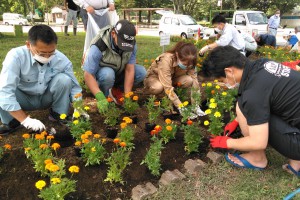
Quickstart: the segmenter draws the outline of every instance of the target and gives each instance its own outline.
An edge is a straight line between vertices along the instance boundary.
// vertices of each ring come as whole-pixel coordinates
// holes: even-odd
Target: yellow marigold
[[[212,97],[210,100],[210,103],[214,103],[215,101],[214,97],[213,99]]]
[[[77,146],[81,146],[82,142],[81,144],[81,141],[76,141],[74,145]]]
[[[94,136],[93,137],[97,139],[101,137],[101,135],[99,134],[94,134]]]
[[[56,149],[60,148],[60,144],[56,143],[54,143],[50,146],[55,150],[58,150]]]
[[[25,139],[26,139],[30,138],[30,134],[26,133],[21,136]]]
[[[216,83],[219,81],[216,79],[213,81]]]
[[[181,102],[178,106],[178,108],[180,108],[184,107],[184,106]]]
[[[214,116],[218,118],[219,117],[221,117],[221,113],[217,111],[217,112],[214,113]]]
[[[49,146],[46,144],[41,144],[39,147],[42,149],[45,149]]]
[[[54,164],[51,164],[48,170],[52,172],[55,172],[59,170],[60,169],[58,165]]]
[[[210,87],[212,86],[212,83],[209,82],[208,84],[207,82],[207,86]]]
[[[206,111],[205,109],[205,114],[211,114],[211,109],[207,109]]]
[[[120,124],[121,129],[122,129],[126,128],[127,124],[127,123],[124,122]]]
[[[12,146],[9,144],[5,144],[4,147],[5,149],[10,150],[11,150]]]
[[[216,89],[220,89],[220,86],[218,85],[215,86]]]
[[[75,95],[74,98],[78,98],[82,97],[82,93],[79,93]]]
[[[132,119],[128,117],[123,117],[123,121],[124,121],[128,124],[132,123]]]
[[[94,147],[92,147],[91,150],[92,152],[96,152],[96,148]]]
[[[204,123],[205,126],[208,126],[210,124],[208,120],[205,120]]]
[[[100,141],[104,144],[104,142],[105,144],[107,140],[104,138]]]
[[[82,143],[86,144],[89,143],[89,139],[84,139],[83,138]]]
[[[209,108],[216,108],[217,107],[217,103],[210,103],[209,106]]]
[[[30,147],[26,147],[25,149],[24,147],[25,152],[27,152],[32,149]]]
[[[53,184],[61,183],[61,182],[60,178],[52,178],[51,181]]]
[[[79,169],[81,169],[77,166],[73,165],[74,166],[69,167],[69,171],[72,173],[79,173]]]
[[[73,123],[75,125],[77,125],[79,122],[79,120],[74,120]]]
[[[172,126],[166,126],[166,130],[168,131],[172,131]]]
[[[53,163],[51,159],[46,159],[44,162],[45,165],[50,164],[52,164]]]
[[[125,95],[125,99],[126,97],[127,99],[131,97],[130,96],[129,93],[126,93]]]
[[[77,110],[75,113],[74,111],[73,117],[78,118],[80,117],[80,114]]]
[[[35,139],[38,140],[43,140],[44,139],[44,135],[40,134],[35,134]]]
[[[206,83],[202,83],[202,87],[205,87],[206,85]]]
[[[89,136],[93,134],[92,131],[86,131],[85,134]]]
[[[82,134],[81,137],[82,141],[83,139],[87,139],[88,137],[88,135],[86,134]]]
[[[134,97],[133,95],[133,100],[136,101],[138,101],[139,97],[135,95]]]
[[[165,123],[167,124],[171,124],[172,123],[171,119],[167,118],[166,120],[165,118]]]
[[[64,114],[60,114],[60,119],[62,119],[62,120],[66,119],[67,115],[63,113]]]
[[[187,101],[186,101],[182,103],[184,104],[182,105],[186,106],[190,103]]]
[[[45,138],[48,140],[54,139],[54,136],[52,135],[50,135]]]
[[[40,190],[42,190],[42,187],[43,189],[46,185],[46,182],[42,180],[40,180],[35,183],[35,187]]]
[[[120,142],[120,146],[122,147],[126,147],[126,143],[124,142]]]
[[[88,106],[84,106],[84,110],[88,111],[89,109],[90,111],[90,107]]]
[[[227,92],[222,92],[222,95],[225,96],[227,95]]]

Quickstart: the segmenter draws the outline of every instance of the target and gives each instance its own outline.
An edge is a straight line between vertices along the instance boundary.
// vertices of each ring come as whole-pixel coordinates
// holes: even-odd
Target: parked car
[[[8,25],[27,25],[29,24],[28,21],[23,15],[15,13],[3,13],[3,24]]]
[[[176,14],[164,14],[160,20],[159,23],[159,34],[168,33],[171,35],[180,36],[185,39],[190,38],[196,37],[200,28],[200,37],[204,36],[203,35],[203,32],[206,27],[204,27],[198,24],[197,23],[195,19],[188,15]]]

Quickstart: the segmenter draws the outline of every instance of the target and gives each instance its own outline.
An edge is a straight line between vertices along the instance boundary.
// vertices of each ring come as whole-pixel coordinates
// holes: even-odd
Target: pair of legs
[[[71,22],[72,20],[73,22],[73,28],[77,28],[78,21],[77,16],[77,11],[75,10],[69,9],[67,16],[67,20],[66,21],[65,26],[69,26]]]
[[[269,122],[269,139],[268,143],[277,151],[284,156],[290,159],[289,163],[292,168],[296,171],[300,171],[300,131],[298,128],[290,126],[290,125],[281,119],[277,116],[271,114]],[[267,166],[267,158],[264,150],[257,151],[253,151],[246,153],[240,155],[247,160],[253,165],[257,167],[261,167],[263,168]],[[241,129],[244,136],[249,136],[249,128],[245,117],[237,104],[236,108],[237,118]],[[229,155],[229,159],[238,165],[243,166],[243,163],[237,158],[230,154]]]
[[[101,91],[103,92],[105,96],[108,96],[109,92],[109,88],[110,89],[114,86],[116,86],[123,87],[124,81],[124,71],[122,74],[118,75],[116,75],[114,70],[112,68],[108,67],[100,67],[96,75],[96,79]],[[142,82],[144,79],[146,75],[146,70],[144,66],[138,65],[137,64],[133,67],[135,67],[134,82],[134,86],[135,86]]]
[[[70,104],[70,95],[72,87],[72,80],[66,75],[61,73],[55,76],[50,82],[44,94],[40,95],[29,95],[18,89],[17,89],[15,94],[17,102],[20,104],[22,110],[27,111],[41,110],[48,108],[52,108],[53,111],[60,114],[64,113],[67,114],[69,110]],[[0,108],[0,116],[2,124],[8,124],[13,118],[8,112]]]

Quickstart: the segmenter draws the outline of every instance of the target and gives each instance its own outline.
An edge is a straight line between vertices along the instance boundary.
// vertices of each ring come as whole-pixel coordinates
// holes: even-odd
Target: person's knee
[[[181,87],[186,88],[191,87],[193,83],[193,79],[189,76],[186,76],[185,78],[181,80]]]
[[[71,88],[72,86],[72,81],[70,77],[65,74],[61,73],[59,74],[58,74],[53,78],[51,82],[52,82],[51,87],[54,88]]]
[[[145,68],[146,67],[144,67],[140,65],[136,65],[135,76],[135,84],[137,84],[141,82],[145,79],[147,72]]]
[[[115,71],[114,73],[113,69],[110,69],[106,70],[102,70],[100,74],[98,76],[98,78],[97,78],[100,83],[114,83],[115,81]]]
[[[155,95],[159,94],[163,92],[163,85],[159,82],[155,83],[151,83],[153,84],[147,86],[148,92],[154,95]]]

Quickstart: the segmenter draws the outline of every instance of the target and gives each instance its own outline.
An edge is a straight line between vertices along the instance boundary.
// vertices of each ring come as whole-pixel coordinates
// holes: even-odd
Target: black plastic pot
[[[106,131],[107,137],[113,139],[117,136],[118,132],[118,129],[115,127],[106,127]]]
[[[149,131],[153,130],[156,125],[155,123],[145,123],[145,128],[146,132],[151,132]]]

